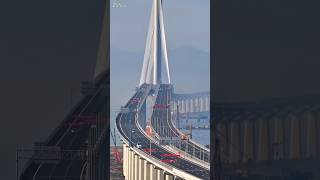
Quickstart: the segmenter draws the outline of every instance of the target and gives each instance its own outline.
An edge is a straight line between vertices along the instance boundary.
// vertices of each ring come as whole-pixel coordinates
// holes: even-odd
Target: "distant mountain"
[[[210,86],[209,87],[210,75],[210,69],[209,65],[210,57],[209,53],[201,50],[190,47],[183,47],[168,51],[169,64],[171,72],[172,83],[176,86],[177,90],[187,92],[208,91]],[[142,52],[130,52],[117,49],[113,49],[111,52],[111,82],[113,78],[126,79],[128,83],[131,82],[137,84],[139,80],[141,71],[144,53]]]

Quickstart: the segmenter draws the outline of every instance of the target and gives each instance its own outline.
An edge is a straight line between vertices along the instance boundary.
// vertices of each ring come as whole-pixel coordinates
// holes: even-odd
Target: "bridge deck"
[[[45,145],[50,146],[57,146],[61,147],[61,150],[78,150],[86,146],[90,125],[86,124],[76,128],[71,128],[70,124],[73,123],[77,124],[80,120],[79,116],[94,115],[100,112],[105,112],[106,108],[107,97],[105,95],[104,88],[99,88],[94,95],[89,95],[83,98],[71,114],[67,118],[58,128],[52,136],[50,136]],[[74,159],[76,160],[66,159],[68,160],[61,160],[58,164],[46,163],[38,163],[32,162],[27,166],[25,170],[20,177],[21,180],[44,180],[48,179],[52,180],[71,179],[69,180],[75,179],[79,180],[81,175],[84,171],[83,170],[85,164],[85,160]]]
[[[135,121],[135,112],[129,112],[127,113],[119,113],[116,120],[118,129],[124,138],[129,141],[132,145],[136,145],[138,141],[142,143],[142,148],[149,148],[150,146],[150,142],[143,132],[140,131],[136,122]],[[177,157],[175,162],[169,164],[172,166],[182,170],[193,175],[202,179],[209,179],[210,175],[208,170],[191,162],[179,157]],[[161,154],[171,154],[161,146],[157,144],[152,143],[150,148],[156,149],[156,151],[151,153],[153,157],[159,160],[162,160]],[[146,89],[146,85],[143,85],[134,95],[125,106],[130,109],[135,109],[137,105],[134,103],[130,103],[132,98],[141,98],[144,94],[144,90]],[[134,130],[134,133],[131,131]]]

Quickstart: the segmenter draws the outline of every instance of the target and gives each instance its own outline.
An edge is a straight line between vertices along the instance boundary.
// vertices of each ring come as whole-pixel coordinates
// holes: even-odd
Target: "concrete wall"
[[[223,119],[219,121],[217,126],[221,143],[222,161],[227,164],[244,163],[250,161],[264,161],[287,160],[306,160],[315,159],[319,160],[320,148],[320,134],[318,130],[320,127],[320,112],[306,111],[307,112],[295,113],[289,113],[284,116],[271,116],[251,118],[245,117],[237,119]]]

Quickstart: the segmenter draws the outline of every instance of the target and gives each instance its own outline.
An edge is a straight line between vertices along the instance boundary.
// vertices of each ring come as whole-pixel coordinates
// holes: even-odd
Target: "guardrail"
[[[165,171],[170,172],[172,175],[180,177],[185,179],[200,180],[202,179],[200,178],[199,178],[183,171],[170,165],[164,163],[155,158],[141,150],[137,148],[130,146],[130,144],[128,140],[121,134],[123,133],[118,133],[120,134],[120,136],[124,143],[130,147],[134,152],[138,154],[143,158],[147,160],[151,163],[164,170]],[[119,132],[121,131],[117,129],[118,131]]]
[[[124,134],[123,130],[122,132],[121,124],[117,124],[117,122],[121,121],[122,115],[125,114],[120,112],[117,117],[118,121],[116,121],[116,128],[119,133],[121,140],[122,138],[123,143],[130,147],[134,152],[159,168],[163,169],[163,170],[171,173],[172,175],[180,177],[186,179],[198,180],[202,179],[191,174],[173,166],[162,162],[157,158],[156,158],[145,152],[133,146],[129,145],[133,143],[128,142],[131,140]],[[137,117],[136,115],[135,117],[135,124],[136,122],[138,128],[143,134],[146,138],[150,140],[142,128],[138,122],[137,124]],[[173,152],[170,148],[163,146],[160,147],[170,152]],[[155,144],[159,144],[155,139],[151,139]],[[139,107],[138,107],[135,112],[137,116],[139,108]],[[158,93],[159,86],[155,92],[156,93]],[[201,167],[204,167],[205,169],[209,169],[202,165]],[[196,164],[195,162],[189,161],[190,162]],[[143,104],[141,100],[139,103]]]
[[[191,155],[187,154],[189,153],[184,153],[181,157],[190,162],[198,165],[208,170],[210,170],[210,163],[207,162],[200,159],[196,158],[198,160],[195,160],[195,157]],[[138,128],[143,135],[148,139],[150,140],[155,144],[159,144],[159,142],[155,139],[151,137],[146,134],[141,126],[138,122],[140,121],[136,120],[135,121],[136,123]],[[178,149],[172,146],[162,146],[164,149],[170,152],[174,153],[181,152],[177,150]]]
[[[193,139],[189,139],[190,142],[198,146],[204,150],[209,152],[210,154],[210,149],[205,147],[205,146],[192,140]],[[180,135],[183,134],[175,125],[176,124],[172,123],[173,126],[177,131]]]

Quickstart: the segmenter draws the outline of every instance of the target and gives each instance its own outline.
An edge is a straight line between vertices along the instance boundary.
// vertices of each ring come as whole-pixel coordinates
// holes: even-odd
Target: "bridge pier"
[[[138,154],[135,154],[134,157],[134,169],[135,167],[134,179],[136,180],[140,179],[139,176],[140,167],[139,166],[139,158]]]
[[[134,169],[133,164],[134,154],[133,150],[130,149],[129,152],[129,162],[128,166],[130,171],[128,178],[128,180],[133,180],[134,176]]]
[[[230,127],[230,144],[234,147],[229,148],[230,152],[231,163],[237,163],[239,160],[240,152],[240,148],[239,131],[239,123],[237,122],[231,122]]]
[[[145,161],[146,160],[140,157],[139,160],[139,174],[138,172],[139,176],[137,177],[141,180],[145,180],[144,177],[145,165],[144,167]]]
[[[129,168],[130,162],[130,151],[129,147],[125,148],[127,149],[126,154],[126,160],[127,158],[125,167],[127,168],[126,171],[125,179],[128,180],[129,180],[131,172],[130,169],[132,168]]]
[[[174,180],[174,176],[173,175],[166,172],[164,172],[164,179],[167,180]]]
[[[311,112],[309,112],[306,116],[305,121],[306,119],[306,134],[307,132],[306,139],[306,150],[305,157],[308,158],[316,158],[317,152],[317,142],[316,140],[317,136],[316,134],[317,130],[316,123],[316,119],[313,113]]]
[[[253,157],[253,141],[254,143],[253,134],[253,124],[252,122],[247,120],[247,121],[244,122],[244,128],[243,137],[244,141],[243,146],[243,162],[246,162],[251,159],[252,161]]]
[[[289,153],[290,159],[296,159],[300,158],[300,125],[299,120],[296,116],[292,115],[289,116],[290,126],[290,155]]]
[[[123,150],[123,166],[122,170],[123,168],[123,173],[126,178],[127,174],[127,172],[126,174],[127,170],[127,166],[126,168],[127,164],[127,149],[125,144],[124,143],[122,144]]]
[[[269,145],[268,136],[268,120],[266,119],[259,119],[258,122],[258,154],[257,159],[260,160],[268,160],[268,143]]]
[[[163,180],[164,178],[163,170],[159,168],[155,168],[157,173],[157,180]]]
[[[150,180],[157,180],[157,173],[156,166],[152,164],[150,167]]]
[[[283,120],[277,117],[276,117],[271,121],[273,121],[274,131],[273,133],[274,135],[272,146],[273,155],[273,159],[276,160],[283,159],[284,157],[284,133]]]
[[[144,180],[148,180],[150,176],[150,172],[151,170],[150,169],[152,168],[152,164],[146,161],[144,163],[144,169],[143,178]]]

